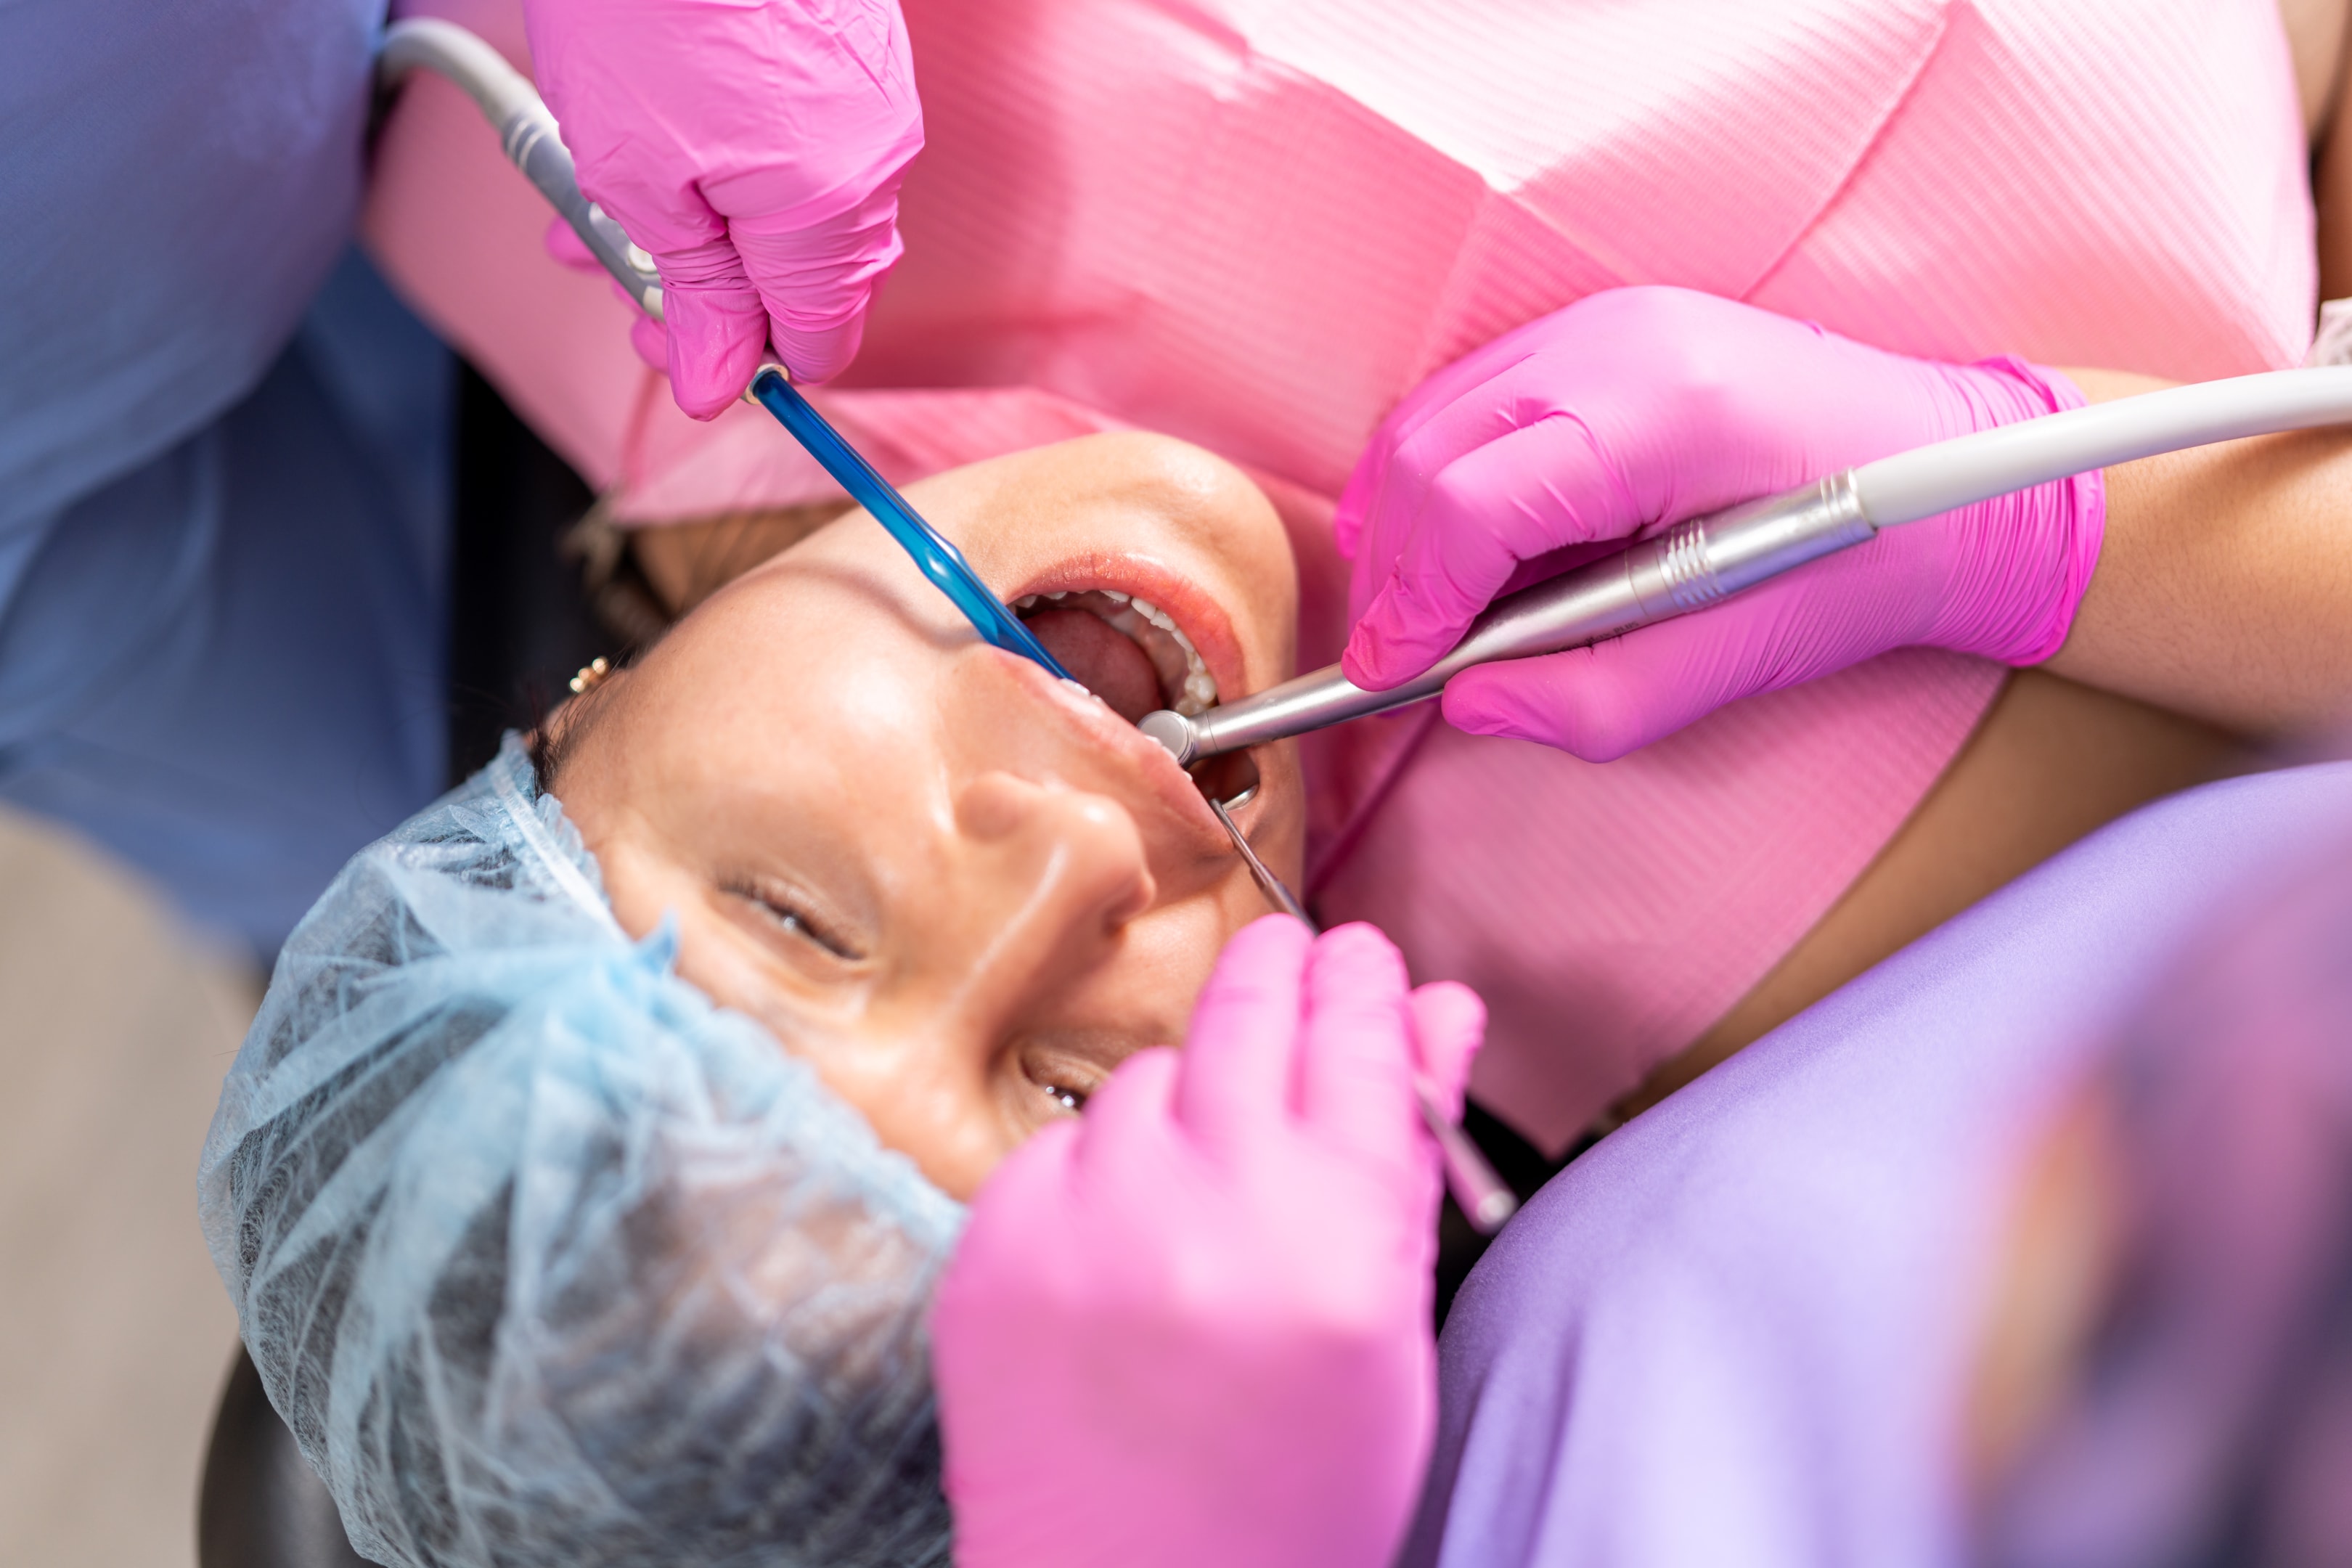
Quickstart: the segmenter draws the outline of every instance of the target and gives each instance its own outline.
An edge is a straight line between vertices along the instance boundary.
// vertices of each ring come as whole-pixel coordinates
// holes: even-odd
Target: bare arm
[[[2352,431],[2322,431],[2255,438],[2147,459],[2108,469],[2108,519],[2100,563],[2064,648],[2045,667],[2057,674],[2253,736],[2307,729],[2342,715],[2352,700]],[[2069,371],[2094,402],[2153,390],[2164,383],[2113,371]]]
[[[2347,0],[2278,0],[2278,7],[2292,55],[2306,138],[2316,147],[2330,121],[2338,89],[2348,11]]]
[[[2279,0],[2280,11],[2293,55],[2305,127],[2312,153],[2312,191],[2317,216],[2316,248],[2322,300],[2352,296],[2352,116],[2339,112],[2347,65],[2352,55],[2347,44],[2352,0]]]

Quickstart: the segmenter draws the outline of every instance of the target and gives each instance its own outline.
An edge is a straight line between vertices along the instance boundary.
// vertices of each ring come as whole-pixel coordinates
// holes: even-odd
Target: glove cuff
[[[1961,552],[1962,569],[1929,643],[2022,667],[2042,663],[2063,648],[2096,567],[2104,537],[2105,494],[2103,470],[2094,470],[1972,505],[1954,517],[1967,541]],[[2089,400],[2063,373],[2009,355],[1979,362],[1971,369],[2005,384],[1994,426],[2084,406]]]

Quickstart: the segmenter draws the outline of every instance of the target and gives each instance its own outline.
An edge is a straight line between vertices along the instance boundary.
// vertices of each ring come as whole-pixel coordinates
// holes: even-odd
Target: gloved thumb
[[[1538,658],[1472,668],[1449,681],[1442,702],[1445,721],[1465,733],[1521,739],[1549,745],[1591,763],[1608,763],[1682,729],[1721,705],[1762,688],[1750,672],[1714,656],[1721,652],[1694,617],[1651,627],[1611,642]]]
[[[1824,672],[1777,643],[1771,616],[1759,616],[1778,583],[1747,603],[1721,606],[1582,648],[1471,668],[1446,682],[1445,723],[1474,736],[1508,736],[1557,748],[1589,762],[1612,762],[1749,695],[1798,683]]]
[[[905,249],[897,227],[896,172],[883,184],[845,209],[818,220],[806,212],[772,214],[730,219],[730,232],[745,273],[763,300],[771,339],[795,381],[809,385],[827,381],[844,372],[858,352],[876,288]]]

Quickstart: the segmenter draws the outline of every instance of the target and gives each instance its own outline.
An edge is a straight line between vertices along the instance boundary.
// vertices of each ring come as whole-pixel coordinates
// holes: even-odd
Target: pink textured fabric
[[[907,254],[879,295],[858,363],[820,400],[897,477],[1098,426],[1139,425],[1198,440],[1327,508],[1379,419],[1425,374],[1501,331],[1613,284],[1671,282],[1740,298],[1903,353],[1964,361],[2003,353],[2196,379],[2294,364],[2307,342],[2315,283],[2291,66],[2271,0],[1668,0],[1635,6],[1427,0],[1232,0],[1204,3],[909,0],[928,142],[900,193]],[[1371,918],[1397,937],[1421,978],[1469,978],[1496,1005],[1476,1089],[1529,1134],[1554,1145],[1748,989],[1887,840],[1959,746],[2000,682],[1994,668],[1949,656],[1904,654],[1726,710],[1653,750],[1599,769],[1515,742],[1435,734],[1413,716],[1319,744],[1317,878],[1328,918]],[[627,347],[625,310],[594,279],[568,277],[540,244],[546,215],[459,100],[428,81],[403,101],[383,140],[367,231],[394,279],[632,521],[656,522],[836,493],[752,408],[698,427],[678,413]],[[1307,658],[1336,656],[1336,628],[1307,627]],[[496,16],[493,0],[436,0],[433,9]],[[519,25],[488,29],[519,58]]]

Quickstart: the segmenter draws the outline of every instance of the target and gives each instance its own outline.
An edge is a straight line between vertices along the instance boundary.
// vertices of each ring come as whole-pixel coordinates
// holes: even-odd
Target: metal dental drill
[[[1474,621],[1460,644],[1423,675],[1386,691],[1357,688],[1335,665],[1192,717],[1163,710],[1146,715],[1139,726],[1184,764],[1435,697],[1454,675],[1471,666],[1580,647],[1707,606],[1821,557],[1866,542],[1879,531],[2044,482],[2156,454],[2251,436],[2352,422],[2352,366],[2277,372],[2182,386],[2063,412],[1935,444],[1842,472],[1819,482],[1683,522],[1625,551],[1496,601]]]
[[[1473,1140],[1438,1109],[1429,1083],[1416,1074],[1415,1096],[1423,1119],[1439,1147],[1448,1186],[1461,1212],[1480,1234],[1494,1235],[1515,1214],[1519,1205],[1517,1195],[1499,1177]],[[1293,892],[1263,862],[1230,815],[1255,795],[1260,780],[1255,767],[1244,754],[1233,753],[1214,775],[1196,774],[1196,782],[1260,889],[1276,909],[1317,931],[1320,928]]]

